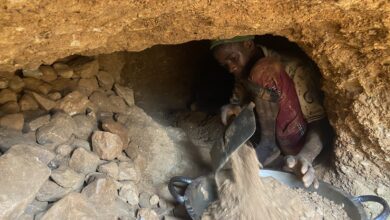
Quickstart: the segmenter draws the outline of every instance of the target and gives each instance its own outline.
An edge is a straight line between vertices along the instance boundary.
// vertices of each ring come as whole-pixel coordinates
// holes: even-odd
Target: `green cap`
[[[210,50],[211,50],[218,46],[223,44],[234,43],[246,41],[250,40],[254,40],[255,36],[253,35],[249,35],[245,36],[237,36],[230,39],[222,39],[212,40],[210,44]]]

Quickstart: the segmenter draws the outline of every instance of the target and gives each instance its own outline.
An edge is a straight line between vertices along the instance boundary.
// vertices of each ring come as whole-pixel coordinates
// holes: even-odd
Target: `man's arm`
[[[324,132],[325,133],[323,124],[325,119],[322,119],[308,124],[308,133],[307,133],[304,145],[302,149],[299,153],[298,155],[303,157],[307,159],[311,164],[317,156],[318,156],[321,151],[323,147],[323,143],[325,142],[324,138],[325,136]]]
[[[305,186],[308,187],[313,184],[315,188],[318,188],[319,184],[315,174],[315,171],[312,165],[314,159],[318,156],[322,149],[328,135],[326,133],[326,118],[310,123],[303,149],[295,156],[288,156],[285,158],[287,170],[292,170],[296,173],[302,176],[302,180]]]

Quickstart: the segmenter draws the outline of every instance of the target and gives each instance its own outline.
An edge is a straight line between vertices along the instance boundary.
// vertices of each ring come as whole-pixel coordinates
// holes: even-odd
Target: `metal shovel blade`
[[[216,173],[223,167],[233,153],[240,147],[247,142],[254,133],[256,129],[255,115],[253,109],[255,105],[251,103],[246,106],[227,128],[224,137],[223,144],[218,144],[213,147],[210,152],[212,160],[212,164],[215,172]]]

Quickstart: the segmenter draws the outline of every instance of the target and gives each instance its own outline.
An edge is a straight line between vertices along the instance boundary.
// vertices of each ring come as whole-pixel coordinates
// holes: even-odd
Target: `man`
[[[241,106],[252,100],[256,105],[257,118],[260,126],[260,140],[256,147],[260,162],[265,166],[273,163],[281,153],[285,156],[284,161],[285,168],[291,170],[301,177],[306,188],[312,185],[317,188],[318,184],[312,164],[314,160],[322,150],[325,137],[324,124],[324,111],[316,95],[314,85],[310,79],[310,69],[306,67],[297,59],[283,57],[278,54],[263,47],[256,47],[253,36],[244,36],[225,40],[218,40],[211,42],[211,48],[217,61],[235,77],[235,88],[229,105],[223,106],[221,114],[223,123],[226,124],[229,117],[238,114]]]

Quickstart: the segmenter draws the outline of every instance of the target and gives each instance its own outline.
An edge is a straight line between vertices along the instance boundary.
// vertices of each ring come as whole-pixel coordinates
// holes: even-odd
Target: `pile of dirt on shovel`
[[[202,220],[223,219],[243,219],[247,220],[270,219],[349,219],[342,208],[318,195],[314,195],[301,191],[291,189],[273,180],[264,180],[259,178],[258,174],[260,165],[257,159],[254,149],[248,146],[243,146],[232,155],[227,167],[217,177],[219,200],[213,203],[202,216]]]

